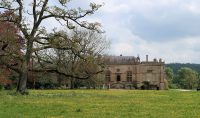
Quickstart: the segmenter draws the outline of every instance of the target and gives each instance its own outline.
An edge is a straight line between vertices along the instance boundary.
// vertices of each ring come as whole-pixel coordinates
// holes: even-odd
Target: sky
[[[109,52],[109,54],[117,56],[121,54],[124,56],[135,56],[139,55],[143,61],[145,59],[145,55],[149,55],[150,60],[154,58],[162,58],[167,63],[200,63],[200,0],[83,0],[74,0],[72,4],[75,6],[85,6],[92,2],[104,4],[104,6],[97,11],[94,15],[88,17],[88,21],[97,21],[101,23],[107,37],[111,42],[111,46]]]
[[[98,3],[103,5],[96,13],[90,16],[86,17],[86,20],[93,22],[100,22],[107,38],[111,43],[110,48],[107,54],[118,56],[122,54],[124,56],[137,56],[139,55],[142,60],[145,60],[145,56],[149,54],[149,60],[157,59],[161,58],[167,63],[200,63],[200,0],[72,0],[68,3],[69,8],[75,8],[79,7],[87,9],[89,6],[90,2]],[[50,19],[45,22],[48,26],[52,26],[48,24],[54,24],[53,26],[59,25],[58,23],[56,24],[55,20]],[[56,5],[56,2],[54,0],[50,0],[50,5]],[[33,20],[32,18],[29,20]]]

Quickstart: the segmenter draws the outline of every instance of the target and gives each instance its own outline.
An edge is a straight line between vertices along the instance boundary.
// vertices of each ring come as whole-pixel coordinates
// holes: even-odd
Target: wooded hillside
[[[171,64],[166,64],[166,67],[171,67],[169,68],[173,69],[174,74],[177,74],[178,70],[183,67],[187,67],[192,69],[196,71],[200,74],[200,64],[196,64],[186,63],[187,64],[179,63],[169,63]]]

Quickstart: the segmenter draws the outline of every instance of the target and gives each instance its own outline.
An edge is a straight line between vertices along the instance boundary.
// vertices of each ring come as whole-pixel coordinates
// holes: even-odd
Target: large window
[[[127,71],[127,82],[132,82],[132,72],[131,71]]]
[[[105,76],[106,81],[109,82],[111,81],[111,72],[110,71],[106,71]]]

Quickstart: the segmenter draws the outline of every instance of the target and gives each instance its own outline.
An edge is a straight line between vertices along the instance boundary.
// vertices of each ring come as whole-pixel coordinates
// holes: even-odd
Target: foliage
[[[19,35],[19,31],[18,30],[13,23],[6,22],[2,22],[0,21],[0,39],[0,65],[2,65],[12,68],[10,69],[16,70],[17,67],[19,67],[19,63],[22,55],[21,54],[20,50],[22,47],[22,43],[21,45],[22,39]],[[1,15],[7,14],[7,12],[3,13],[5,14],[0,15],[1,18],[3,16]]]
[[[4,86],[0,84],[0,91],[4,89]]]
[[[166,64],[166,67],[168,67],[172,69],[174,73],[175,76],[177,74],[179,69],[183,67],[187,67],[192,69],[198,72],[199,74],[200,72],[200,64],[195,64],[189,63],[183,64],[185,63],[169,63],[171,64]]]
[[[170,85],[172,85],[172,82],[174,78],[174,74],[172,69],[170,67],[166,67],[165,71],[167,78],[167,82],[169,86],[167,87],[172,88],[174,88]]]
[[[133,117],[135,118],[139,117],[144,118],[182,118],[194,118],[199,117],[200,113],[200,100],[199,102],[200,93],[196,91],[186,91],[188,92],[172,90],[166,91],[160,91],[122,90],[31,90],[29,96],[22,96],[5,91],[0,91],[0,116],[4,118],[15,117],[27,117],[31,118],[42,117],[63,117],[84,118],[88,118],[92,117],[97,118],[112,118],[110,117],[129,118]]]
[[[14,72],[16,71],[11,71],[11,72],[8,78],[9,79],[16,83],[17,83],[18,79],[19,81],[19,77],[18,73]]]
[[[167,76],[168,81],[169,80],[172,80],[174,76],[173,70],[169,67],[166,67],[165,72]]]
[[[63,37],[67,37],[69,41],[59,41],[63,43],[67,43],[69,45],[73,46],[74,50],[61,50],[55,49],[51,51],[51,55],[46,52],[42,51],[41,51],[36,55],[39,55],[38,61],[42,67],[42,68],[46,68],[51,69],[58,68],[59,71],[58,76],[63,76],[57,78],[62,78],[67,79],[71,81],[71,88],[75,88],[79,87],[83,85],[88,86],[85,84],[89,83],[87,84],[95,83],[97,74],[103,72],[104,66],[103,60],[101,55],[103,55],[105,50],[109,45],[108,41],[105,38],[102,34],[97,33],[93,31],[89,31],[82,29],[77,30],[77,29],[73,31],[68,33],[64,31],[60,32],[59,32]],[[48,62],[45,62],[41,63],[40,60],[48,60]],[[76,53],[73,52],[76,51]],[[82,81],[85,80],[85,82]]]
[[[200,84],[200,80],[198,71],[199,73],[200,71],[199,64],[180,64],[176,63],[178,64],[166,64],[166,74],[168,78],[173,78],[167,81],[169,81],[169,87],[172,88],[182,88],[193,89],[199,86]]]
[[[192,89],[196,87],[197,87],[198,75],[199,74],[195,71],[189,68],[184,67],[186,68],[182,68],[178,71],[178,75],[177,80],[180,84],[181,87],[184,88],[188,89]]]
[[[170,90],[171,89],[178,89],[182,87],[178,86],[178,84],[172,83],[171,83],[169,85]]]
[[[169,81],[165,79],[164,80],[165,89],[167,90],[172,86],[169,86]]]
[[[84,58],[79,54],[80,50],[77,50],[76,45],[72,45],[75,43],[69,41],[71,40],[66,36],[63,37],[58,28],[59,26],[53,26],[53,28],[48,28],[48,26],[43,24],[46,20],[52,20],[56,23],[60,24],[60,28],[61,27],[70,30],[80,27],[90,30],[93,30],[97,32],[102,32],[101,28],[101,24],[97,22],[92,22],[94,23],[89,22],[84,18],[95,13],[102,5],[91,3],[90,4],[88,9],[83,9],[79,7],[77,8],[73,8],[69,7],[69,3],[73,0],[55,0],[52,5],[52,1],[46,0],[33,0],[29,1],[19,0],[2,0],[0,3],[0,7],[1,11],[8,11],[6,15],[0,17],[0,21],[6,23],[12,23],[16,26],[20,33],[20,35],[24,40],[23,56],[17,58],[20,58],[20,68],[11,68],[13,67],[8,65],[6,66],[14,70],[19,73],[19,81],[17,89],[21,94],[26,93],[27,76],[30,68],[30,62],[34,60],[38,60],[44,62],[48,62],[48,59],[43,60],[39,59],[42,58],[37,54],[41,51],[47,52],[45,54],[49,54],[49,58],[51,58],[50,53],[52,49],[63,50],[71,51],[72,52],[79,57]],[[60,72],[59,68],[55,68],[45,68],[38,70],[38,68],[32,68],[35,72],[42,71],[47,71],[65,74]],[[7,55],[6,58],[10,56],[9,52]],[[72,75],[66,75],[69,76],[74,77],[73,73]],[[82,78],[78,76],[74,76],[77,78]]]

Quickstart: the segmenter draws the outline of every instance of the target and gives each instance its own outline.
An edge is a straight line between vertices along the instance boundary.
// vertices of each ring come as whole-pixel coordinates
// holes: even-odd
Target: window
[[[127,82],[132,82],[132,72],[131,71],[127,71]]]
[[[109,71],[108,70],[105,74],[105,78],[107,82],[110,82],[111,80],[111,72]]]
[[[152,70],[147,70],[147,73],[152,73],[154,71]]]
[[[120,72],[120,69],[115,70],[118,72]]]

